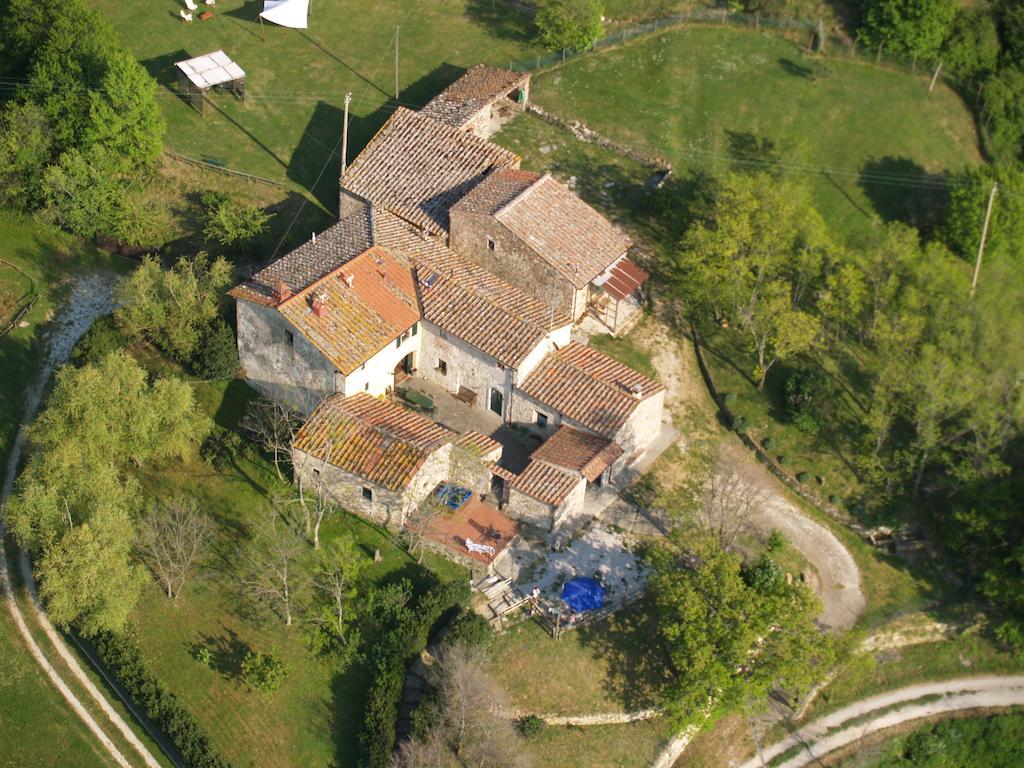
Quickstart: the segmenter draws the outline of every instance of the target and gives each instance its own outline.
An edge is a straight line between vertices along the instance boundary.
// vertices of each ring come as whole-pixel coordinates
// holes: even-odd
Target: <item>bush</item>
[[[723,400],[724,404],[727,408],[731,408],[735,405],[737,397],[735,393],[731,392],[723,394]]]
[[[768,552],[773,553],[782,549],[786,545],[786,540],[783,534],[778,529],[772,529],[765,543],[766,548]]]
[[[487,647],[494,641],[494,632],[490,624],[484,617],[472,610],[466,610],[452,624],[444,639],[445,646],[449,647],[460,644],[478,647]]]
[[[543,0],[535,17],[535,22],[542,44],[549,49],[555,51],[566,49],[581,51],[589,49],[604,35],[603,17],[604,9],[600,0]]]
[[[773,449],[775,445],[775,441],[770,437],[765,437],[761,443],[763,450],[769,451]]]
[[[241,666],[242,676],[249,685],[266,696],[271,695],[279,688],[287,674],[287,668],[282,660],[272,655],[250,650],[243,659]]]
[[[834,506],[839,504],[841,500],[837,495],[831,494],[828,498],[828,503]]]
[[[782,466],[788,464],[789,460],[786,455],[778,455],[776,459],[777,463]]]
[[[82,338],[75,345],[70,356],[71,362],[80,367],[99,363],[107,354],[124,348],[127,341],[115,323],[112,315],[107,315],[97,319]]]
[[[529,738],[538,736],[544,732],[547,726],[547,722],[537,715],[529,715],[520,719],[518,723],[519,730],[523,736]]]
[[[211,744],[207,735],[200,724],[151,672],[134,640],[125,635],[101,632],[94,639],[97,654],[102,662],[113,674],[131,697],[145,712],[148,718],[166,734],[191,768],[232,768]]]
[[[218,318],[210,326],[203,335],[190,361],[190,365],[195,374],[206,380],[233,378],[238,371],[239,363],[235,335],[224,321]]]
[[[818,367],[793,370],[786,379],[784,387],[785,394],[784,409],[786,419],[800,431],[809,434],[816,434],[820,428],[818,419],[821,408],[831,395],[831,381],[825,372]]]
[[[204,234],[208,240],[215,242],[226,248],[243,248],[250,245],[267,230],[272,215],[265,212],[257,206],[243,204],[222,193],[207,192],[201,198],[205,213]]]
[[[246,445],[239,434],[216,424],[211,432],[200,446],[200,458],[218,470],[223,470],[235,463],[244,452]]]
[[[213,657],[212,653],[208,647],[197,643],[192,649],[192,653],[191,654],[196,661],[208,668],[212,667]]]
[[[802,484],[806,483],[810,480],[811,476],[809,472],[803,471],[796,474],[796,480]]]

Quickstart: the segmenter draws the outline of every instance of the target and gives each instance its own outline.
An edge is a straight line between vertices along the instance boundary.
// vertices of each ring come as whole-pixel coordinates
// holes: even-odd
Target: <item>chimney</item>
[[[643,399],[643,388],[641,384],[637,383],[629,387],[629,390],[635,399],[639,400]]]
[[[315,244],[316,242],[316,235],[315,231],[311,233],[311,240],[312,244]]]
[[[344,281],[348,288],[352,288],[354,284],[354,274],[349,273],[342,275]]]
[[[324,316],[326,304],[328,300],[328,297],[326,293],[321,292],[313,301],[312,306],[312,312],[317,318],[321,318]]]
[[[278,279],[273,290],[274,297],[277,301],[279,303],[283,302],[290,298],[293,294],[283,279]]]

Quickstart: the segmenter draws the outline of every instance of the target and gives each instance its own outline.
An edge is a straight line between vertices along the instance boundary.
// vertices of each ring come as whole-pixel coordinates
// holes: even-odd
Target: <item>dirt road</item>
[[[798,752],[781,764],[777,768],[797,768],[816,763],[819,758],[839,748],[853,744],[866,736],[904,723],[957,711],[981,708],[996,708],[1024,705],[1024,676],[980,676],[910,686],[862,700],[798,728],[798,733],[763,749],[762,756],[749,759],[741,768],[760,768],[774,758],[802,744]]]

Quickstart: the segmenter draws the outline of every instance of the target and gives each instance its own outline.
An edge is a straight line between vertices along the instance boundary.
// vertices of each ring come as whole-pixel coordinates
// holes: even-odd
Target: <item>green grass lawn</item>
[[[248,766],[313,766],[352,765],[355,759],[355,742],[360,724],[369,671],[361,663],[344,670],[330,657],[318,657],[307,648],[300,626],[286,627],[276,619],[250,613],[238,599],[238,578],[233,564],[247,524],[266,511],[267,494],[280,486],[271,465],[260,457],[240,458],[232,469],[216,470],[194,456],[183,462],[170,461],[142,473],[147,491],[160,497],[184,493],[196,497],[218,525],[213,561],[174,605],[152,584],[131,619],[140,642],[160,678],[207,728],[215,744],[237,768]],[[379,548],[383,560],[367,566],[364,586],[407,577],[420,588],[431,570],[442,579],[465,578],[465,571],[439,557],[429,557],[421,567],[380,530],[351,515],[340,514],[325,521],[320,537],[325,546],[344,531],[352,532],[368,561]],[[200,404],[223,426],[235,427],[253,393],[241,381],[196,385]],[[249,649],[278,654],[287,664],[288,675],[280,690],[268,698],[247,688],[240,677],[240,661]],[[210,669],[193,660],[190,650],[197,643],[212,649],[214,661]]]
[[[228,167],[288,183],[292,189],[312,191],[319,202],[332,212],[336,211],[340,154],[333,154],[341,135],[344,96],[351,91],[350,160],[394,109],[394,33],[400,25],[399,101],[418,108],[466,68],[481,62],[499,65],[531,54],[528,23],[505,5],[472,0],[449,0],[431,3],[407,0],[382,0],[370,4],[347,0],[313,3],[307,31],[257,24],[259,4],[242,0],[219,0],[211,20],[187,25],[178,20],[179,2],[93,0],[89,5],[103,14],[120,33],[127,47],[159,82],[158,97],[168,124],[166,146],[183,154],[222,163]],[[177,95],[174,62],[222,49],[246,71],[246,99],[242,103],[226,92],[212,94],[203,117]]]
[[[908,76],[853,61],[805,58],[799,46],[779,37],[736,29],[691,27],[659,35],[568,63],[534,78],[531,99],[565,118],[580,119],[607,137],[668,159],[679,173],[723,171],[731,166],[730,156],[750,156],[750,139],[770,142],[786,167],[807,177],[823,215],[836,232],[851,234],[864,230],[873,217],[907,219],[928,204],[912,187],[888,184],[893,174],[918,179],[923,174],[939,174],[981,162],[972,118],[956,94],[942,86],[929,95],[927,75]]]
[[[514,706],[532,712],[547,714],[580,715],[611,712],[630,712],[654,706],[654,691],[662,680],[664,666],[657,651],[658,643],[653,617],[648,605],[642,600],[606,619],[564,634],[556,641],[537,622],[523,621],[499,636],[491,655],[494,661],[491,671],[498,683],[506,689]]]
[[[549,726],[540,734],[526,740],[527,752],[533,759],[533,765],[542,768],[553,766],[568,768],[646,768],[651,765],[662,747],[672,734],[671,728],[662,718],[625,724],[578,727]]]

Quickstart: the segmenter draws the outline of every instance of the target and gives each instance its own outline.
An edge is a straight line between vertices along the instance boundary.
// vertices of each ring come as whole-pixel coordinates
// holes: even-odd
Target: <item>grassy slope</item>
[[[28,327],[16,329],[0,342],[0,466],[6,467],[8,453],[24,404],[24,394],[41,362],[43,347],[41,330],[47,317],[66,295],[68,277],[81,268],[123,269],[123,263],[96,252],[73,239],[30,220],[0,212],[0,257],[18,265],[34,278],[41,293],[40,300],[27,316]],[[57,766],[69,768],[113,765],[112,761],[98,750],[91,736],[29,657],[5,606],[0,612],[0,696],[0,766]],[[0,280],[6,280],[8,272],[0,273]]]
[[[879,205],[884,217],[903,217],[910,189],[886,185],[862,186],[857,177],[868,162],[878,163],[875,169],[891,173],[937,173],[980,162],[973,122],[957,95],[943,87],[928,95],[926,76],[912,77],[849,61],[805,59],[797,45],[779,38],[746,31],[716,28],[688,28],[646,39],[600,55],[585,57],[534,79],[532,100],[561,116],[584,120],[590,127],[611,138],[665,157],[679,170],[722,170],[735,148],[729,144],[746,134],[774,142],[787,162],[834,169],[829,178],[809,174],[820,209],[835,230],[851,234],[862,228]]]
[[[192,156],[211,158],[246,172],[292,182],[292,186],[310,190],[327,162],[315,194],[332,212],[336,206],[340,156],[330,156],[340,139],[345,92],[352,91],[350,157],[371,137],[394,108],[394,51],[392,40],[396,25],[400,25],[400,101],[417,107],[458,76],[459,70],[480,62],[499,64],[523,57],[530,49],[521,32],[522,20],[499,5],[463,0],[441,3],[383,0],[369,4],[350,0],[312,5],[309,30],[292,30],[265,24],[262,32],[256,16],[258,5],[240,0],[219,0],[212,20],[185,25],[176,18],[181,4],[91,0],[90,4],[114,25],[128,46],[160,84],[159,99],[168,123],[167,147]],[[204,117],[177,96],[173,63],[222,48],[247,72],[245,103],[225,93],[214,94]]]
[[[195,496],[219,524],[213,562],[203,578],[189,586],[177,605],[171,605],[155,586],[149,588],[133,619],[141,642],[159,675],[209,730],[214,742],[236,767],[352,765],[368,675],[360,664],[342,673],[332,659],[319,659],[305,646],[300,625],[288,628],[274,618],[252,615],[238,602],[234,557],[248,524],[266,509],[267,493],[279,485],[271,467],[262,460],[241,459],[233,469],[218,472],[194,457],[182,462],[169,462],[144,474],[147,490],[161,497],[183,492]],[[367,567],[367,582],[378,582],[406,577],[421,585],[427,573],[374,527],[347,515],[326,520],[321,535],[325,547],[343,531],[351,531],[369,560],[378,548],[383,560]],[[283,688],[268,698],[249,690],[240,679],[240,661],[249,649],[279,654],[289,669]],[[197,393],[206,410],[222,424],[235,426],[253,392],[238,381],[198,386]],[[426,563],[444,578],[456,578],[465,573],[445,560],[430,558]],[[206,668],[191,658],[191,647],[198,642],[210,648],[215,658],[211,668]]]

